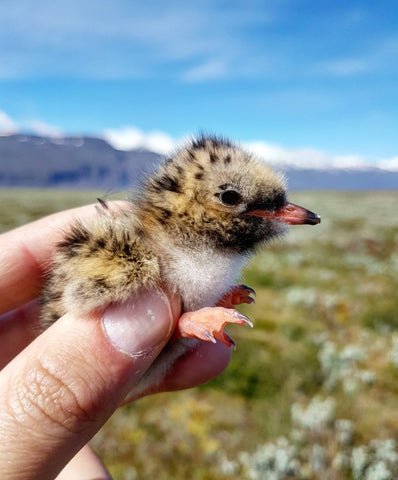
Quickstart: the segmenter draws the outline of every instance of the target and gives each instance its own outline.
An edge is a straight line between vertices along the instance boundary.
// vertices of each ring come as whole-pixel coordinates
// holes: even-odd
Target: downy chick
[[[305,209],[287,202],[284,181],[269,167],[238,146],[227,140],[210,136],[201,136],[167,160],[156,173],[144,180],[140,190],[129,207],[115,212],[102,201],[99,215],[87,222],[76,222],[58,246],[42,297],[42,324],[44,329],[67,312],[78,313],[104,309],[110,304],[128,301],[134,291],[143,286],[161,289],[171,295],[180,295],[182,305],[182,314],[172,340],[142,380],[138,391],[144,391],[148,386],[161,381],[176,358],[194,346],[198,339],[215,342],[217,338],[229,347],[234,343],[223,330],[226,323],[250,323],[249,319],[235,311],[234,306],[241,303],[251,303],[253,290],[242,285],[234,285],[244,263],[260,246],[285,232],[289,224],[319,224],[320,217]]]

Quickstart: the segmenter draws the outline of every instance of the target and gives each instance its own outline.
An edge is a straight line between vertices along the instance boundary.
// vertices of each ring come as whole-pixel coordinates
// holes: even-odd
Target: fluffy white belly
[[[171,264],[167,266],[167,270],[166,274],[170,283],[177,288],[181,295],[185,311],[193,311],[206,306],[213,306],[232,285],[234,285],[239,275],[244,262],[245,258],[239,255],[226,255],[207,249],[188,253],[179,249],[175,249],[171,252],[167,252],[172,256]]]

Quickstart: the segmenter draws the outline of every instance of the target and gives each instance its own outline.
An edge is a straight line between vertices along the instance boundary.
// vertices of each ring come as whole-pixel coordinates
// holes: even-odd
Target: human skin
[[[65,315],[39,336],[39,307],[36,299],[40,294],[43,276],[55,246],[73,219],[89,217],[96,213],[93,205],[53,215],[0,235],[0,369],[0,476],[3,480],[90,479],[102,480],[111,478],[103,465],[86,444],[124,400],[125,396],[135,386],[168,341],[180,314],[180,305],[177,298],[169,298],[162,292],[143,290],[137,293],[126,306],[107,309],[104,314],[75,316]],[[145,394],[189,388],[214,378],[226,368],[230,359],[230,349],[219,343],[201,342],[200,346],[177,361],[163,381]],[[156,324],[150,329],[146,328],[148,305],[155,314]]]

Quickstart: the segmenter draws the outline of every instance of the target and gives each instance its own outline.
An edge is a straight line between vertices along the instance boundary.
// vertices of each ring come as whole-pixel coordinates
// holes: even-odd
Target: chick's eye
[[[226,205],[233,206],[238,204],[241,200],[241,196],[237,191],[233,190],[228,190],[220,194],[220,200]]]

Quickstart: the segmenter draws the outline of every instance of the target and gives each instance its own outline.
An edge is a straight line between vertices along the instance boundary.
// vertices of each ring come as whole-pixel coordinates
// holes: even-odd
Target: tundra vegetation
[[[291,201],[307,207],[322,216],[322,224],[316,227],[293,226],[287,237],[277,241],[256,256],[245,269],[243,281],[257,290],[256,304],[242,307],[242,311],[254,320],[255,329],[230,326],[228,330],[238,346],[229,368],[217,379],[196,389],[148,397],[118,410],[90,443],[117,480],[226,479],[281,480],[285,479],[348,480],[393,480],[398,476],[398,215],[398,192],[292,192]],[[29,190],[2,190],[0,222],[3,231],[54,211],[90,202],[98,196],[96,192],[72,192]]]

